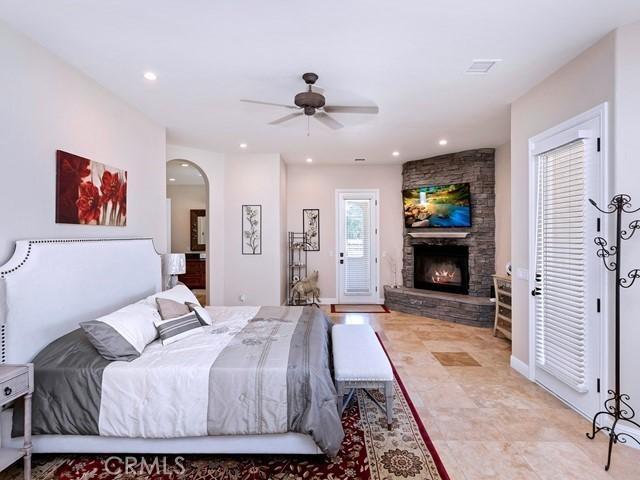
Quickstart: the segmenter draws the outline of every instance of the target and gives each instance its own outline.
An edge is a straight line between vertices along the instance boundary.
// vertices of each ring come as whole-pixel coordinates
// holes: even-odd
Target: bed
[[[141,356],[130,362],[109,362],[101,357],[77,327],[79,322],[100,316],[160,290],[160,261],[150,239],[115,239],[111,240],[35,240],[18,242],[13,258],[0,269],[2,280],[0,311],[5,313],[2,334],[3,361],[22,364],[35,358],[36,382],[33,415],[33,452],[160,453],[257,453],[336,454],[343,436],[329,369],[329,331],[326,317],[317,309],[309,307],[211,307],[207,309],[215,323],[196,335],[164,347],[158,340],[147,346]],[[12,422],[19,436],[20,407],[2,412],[0,423],[2,446],[20,446],[22,438],[11,435]]]

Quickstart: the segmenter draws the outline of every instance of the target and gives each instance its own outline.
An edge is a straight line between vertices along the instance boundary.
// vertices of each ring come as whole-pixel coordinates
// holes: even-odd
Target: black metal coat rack
[[[620,194],[613,197],[606,209],[601,209],[592,198],[588,200],[596,209],[605,214],[616,214],[616,243],[610,246],[604,237],[598,236],[593,240],[598,247],[597,256],[602,259],[606,269],[615,273],[615,388],[607,391],[610,396],[604,403],[604,409],[594,415],[592,426],[592,432],[586,434],[589,439],[594,439],[596,434],[601,430],[608,432],[609,440],[607,462],[604,470],[609,470],[613,445],[619,443],[625,444],[629,438],[640,445],[640,441],[626,432],[615,431],[620,423],[628,423],[640,429],[640,424],[634,421],[635,413],[629,403],[630,395],[621,393],[620,380],[620,294],[621,288],[628,288],[632,286],[636,279],[640,278],[640,269],[632,269],[622,278],[621,273],[621,260],[622,242],[630,239],[640,227],[640,220],[632,220],[624,230],[622,226],[622,213],[632,214],[638,212],[640,208],[632,209],[631,196],[624,194]],[[611,426],[604,425],[601,421],[607,418],[611,421]],[[600,426],[596,425],[600,416],[605,417],[600,420]]]

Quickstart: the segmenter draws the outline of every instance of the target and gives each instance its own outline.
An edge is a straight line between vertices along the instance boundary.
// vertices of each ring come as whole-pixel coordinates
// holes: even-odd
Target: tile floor
[[[530,479],[543,480],[588,480],[611,479],[640,480],[640,450],[624,446],[615,446],[610,472],[603,471],[608,437],[601,434],[593,442],[584,437],[590,426],[590,422],[572,411],[542,388],[530,382],[509,367],[510,345],[508,341],[493,337],[490,330],[471,327],[395,312],[388,314],[331,314],[326,312],[335,323],[370,323],[379,333],[449,473],[453,480],[501,479],[510,480]]]

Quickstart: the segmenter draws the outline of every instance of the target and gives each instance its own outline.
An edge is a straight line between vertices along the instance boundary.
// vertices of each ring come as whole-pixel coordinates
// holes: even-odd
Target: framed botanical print
[[[262,205],[242,205],[242,255],[262,255]]]
[[[305,235],[308,243],[305,250],[310,251],[320,251],[319,214],[319,209],[303,209],[303,232]]]

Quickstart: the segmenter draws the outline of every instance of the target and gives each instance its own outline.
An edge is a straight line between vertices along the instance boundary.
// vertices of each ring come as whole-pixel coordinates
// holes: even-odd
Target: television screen
[[[405,226],[409,228],[435,228],[458,227],[471,227],[470,183],[464,183],[454,184],[434,186],[427,186],[403,191],[403,198]]]

